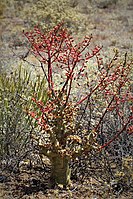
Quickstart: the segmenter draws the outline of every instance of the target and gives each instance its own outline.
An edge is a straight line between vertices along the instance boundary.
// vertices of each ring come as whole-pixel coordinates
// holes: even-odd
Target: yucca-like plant
[[[29,107],[31,103],[31,96],[33,96],[37,91],[37,95],[41,100],[43,95],[43,101],[45,97],[46,99],[45,81],[38,76],[33,81],[32,76],[27,70],[23,70],[21,66],[18,70],[9,75],[2,73],[0,75],[0,158],[1,160],[5,160],[8,165],[13,163],[14,162],[15,165],[19,165],[19,162],[23,160],[31,149],[30,140],[30,133],[32,129],[32,127],[30,124],[31,119],[27,116],[26,111],[25,111],[27,106]]]

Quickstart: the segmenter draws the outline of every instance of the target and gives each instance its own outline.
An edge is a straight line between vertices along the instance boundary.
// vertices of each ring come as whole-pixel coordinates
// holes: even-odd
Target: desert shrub
[[[86,21],[87,21],[85,16],[79,13],[76,7],[72,7],[71,4],[70,0],[53,0],[55,1],[43,0],[34,1],[30,0],[32,1],[21,1],[17,2],[16,0],[15,5],[16,7],[19,11],[19,17],[21,14],[21,18],[26,22],[24,23],[28,23],[31,28],[32,25],[32,27],[38,24],[45,30],[55,26],[56,25],[60,22],[64,20],[67,26],[67,27],[71,28],[71,32],[72,30],[73,32],[82,29],[81,31],[85,30],[86,29],[85,25]]]
[[[2,17],[4,12],[5,6],[3,2],[0,2],[0,19]]]
[[[28,71],[21,68],[11,74],[7,74],[3,72],[0,75],[0,155],[1,163],[5,163],[7,167],[8,165],[15,169],[19,166],[20,161],[25,160],[34,148],[31,144],[30,139],[31,132],[34,130],[30,123],[32,121],[28,117],[26,113],[26,106],[30,107],[31,98],[37,91],[37,96],[41,99],[43,96],[43,100],[46,96],[45,87],[45,81],[38,76],[33,80],[31,75]]]
[[[32,99],[35,103],[38,110],[33,111],[29,110],[29,114],[40,127],[40,132],[33,137],[40,149],[40,153],[46,156],[50,159],[52,166],[52,177],[55,181],[57,183],[65,185],[69,184],[70,176],[70,172],[69,163],[73,160],[77,161],[78,158],[80,163],[82,163],[81,158],[87,159],[89,164],[94,166],[95,160],[98,157],[97,165],[103,169],[108,173],[110,172],[110,165],[108,162],[107,156],[112,156],[115,144],[111,148],[107,147],[116,142],[118,137],[121,144],[121,137],[125,136],[129,139],[126,144],[127,148],[130,141],[130,136],[132,133],[132,125],[133,113],[132,104],[131,81],[130,77],[132,61],[127,59],[127,52],[125,55],[123,60],[119,59],[119,55],[117,50],[115,51],[114,56],[109,63],[104,63],[99,53],[102,47],[97,46],[92,50],[88,50],[92,39],[92,37],[85,37],[83,41],[77,44],[61,23],[51,30],[44,33],[37,27],[32,31],[24,33],[30,44],[31,49],[30,52],[36,57],[39,62],[47,81],[48,91],[48,97],[47,104],[39,100],[36,97]],[[86,63],[95,58],[93,62],[94,67],[88,68]],[[98,150],[96,149],[103,150],[101,154],[97,156]],[[80,87],[82,84],[82,93]],[[83,172],[83,167],[80,168]],[[104,149],[106,149],[104,154]]]
[[[123,66],[123,70],[122,77],[124,76],[124,70],[125,72],[130,64],[130,70],[126,74],[126,81],[123,87],[119,91],[117,97],[113,102],[110,108],[105,109],[106,105],[112,98],[111,96],[115,94],[121,83],[122,82],[112,81],[113,84],[108,87],[108,86],[102,90],[99,91],[93,95],[91,97],[88,101],[82,104],[81,108],[81,114],[79,114],[77,120],[78,124],[82,117],[82,124],[81,128],[85,126],[89,129],[97,128],[98,135],[97,140],[99,144],[105,147],[101,152],[96,154],[92,152],[86,155],[81,155],[76,161],[72,162],[72,174],[73,178],[77,178],[81,180],[89,176],[99,181],[102,185],[107,183],[110,184],[113,180],[116,182],[115,180],[122,181],[119,179],[123,179],[125,183],[121,186],[123,186],[122,191],[127,182],[129,189],[132,182],[132,178],[126,182],[127,175],[125,170],[123,176],[117,176],[123,169],[123,160],[127,158],[128,156],[132,157],[132,147],[133,139],[132,134],[133,132],[132,127],[133,123],[132,112],[132,104],[133,100],[132,91],[132,73],[133,75],[132,66],[132,58],[126,54],[122,57],[117,54],[117,58],[108,62],[107,61],[102,65],[103,69],[107,70],[108,66],[112,66],[110,71],[108,75],[113,74],[113,70],[117,68],[117,69]],[[97,80],[99,79],[99,69],[97,64],[92,67],[92,63],[87,66],[89,71],[88,82],[92,84],[97,84]],[[125,123],[127,122],[130,117],[130,121],[125,129],[123,128]],[[129,174],[132,167],[130,163]],[[118,75],[120,75],[120,70],[118,70]],[[112,142],[108,142],[109,139]],[[117,137],[118,133],[120,135]],[[132,158],[129,160],[132,161]]]

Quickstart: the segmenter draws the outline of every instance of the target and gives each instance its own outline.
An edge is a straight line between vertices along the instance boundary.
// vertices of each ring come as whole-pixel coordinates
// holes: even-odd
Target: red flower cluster
[[[68,96],[67,99],[68,100],[71,89],[72,83],[75,79],[81,75],[84,70],[85,66],[85,63],[91,58],[98,54],[101,48],[101,47],[98,46],[93,49],[92,52],[86,52],[86,51],[89,46],[92,39],[92,36],[88,37],[86,36],[83,41],[77,44],[75,44],[73,37],[69,35],[69,34],[65,28],[63,28],[63,24],[61,23],[55,27],[51,31],[46,34],[42,33],[37,27],[33,31],[24,33],[31,45],[31,51],[40,62],[40,64],[47,79],[49,89],[53,91],[54,94],[54,83],[53,79],[54,71],[57,70],[58,72],[58,68],[62,69],[65,73],[66,74],[66,78],[63,85],[61,90],[62,92],[67,91]],[[77,71],[77,65],[80,65],[80,67]],[[45,64],[47,67],[47,72],[45,72],[44,71],[46,71]],[[54,68],[57,67],[57,69]]]
[[[33,31],[24,33],[28,40],[31,46],[31,51],[38,60],[46,78],[48,83],[48,91],[50,94],[48,101],[45,106],[42,102],[37,101],[34,98],[33,100],[37,105],[42,114],[40,118],[36,118],[36,113],[32,112],[29,112],[30,115],[37,120],[44,130],[49,126],[51,126],[52,117],[61,117],[61,111],[67,110],[70,116],[70,112],[74,113],[74,109],[70,107],[72,99],[70,97],[73,89],[72,85],[74,81],[78,81],[79,77],[84,77],[84,81],[87,77],[86,64],[90,58],[96,57],[97,62],[98,66],[98,80],[91,84],[91,90],[88,85],[88,90],[84,96],[76,101],[73,107],[75,107],[79,105],[89,98],[95,93],[100,93],[103,99],[102,100],[106,101],[106,106],[99,121],[95,127],[95,132],[99,131],[100,124],[101,124],[106,113],[110,111],[116,111],[121,120],[123,124],[122,128],[108,143],[104,144],[103,148],[109,144],[117,138],[123,131],[127,129],[129,135],[132,133],[132,125],[131,125],[132,116],[128,117],[125,116],[122,107],[123,104],[133,102],[133,97],[130,91],[130,81],[128,77],[130,73],[131,69],[131,63],[127,64],[127,54],[125,54],[125,59],[124,63],[118,63],[117,61],[118,55],[117,51],[109,64],[103,65],[103,61],[99,53],[102,47],[96,46],[92,51],[88,50],[93,36],[88,37],[86,36],[82,42],[76,44],[72,36],[67,32],[62,23],[61,23],[45,34],[43,33],[36,27]],[[58,74],[58,69],[62,70],[62,74],[65,74],[62,85],[60,89],[55,88],[54,75],[56,71]],[[60,120],[55,120],[57,121],[56,125],[62,128],[64,128],[64,124],[70,126],[64,122],[61,127],[60,122]],[[128,109],[132,109],[131,105]],[[66,119],[67,117],[67,113],[65,120],[70,121]],[[52,113],[54,115],[47,116],[51,114]]]

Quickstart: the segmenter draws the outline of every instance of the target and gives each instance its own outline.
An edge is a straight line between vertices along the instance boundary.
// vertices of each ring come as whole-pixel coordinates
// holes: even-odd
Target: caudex
[[[86,36],[81,43],[76,44],[74,39],[61,22],[50,31],[43,33],[39,28],[35,27],[33,31],[27,32],[23,32],[30,44],[30,48],[29,51],[36,57],[40,64],[40,66],[47,81],[47,100],[44,102],[36,98],[36,94],[32,99],[37,106],[37,110],[28,110],[28,113],[41,128],[39,134],[33,137],[38,143],[40,154],[48,157],[51,162],[52,167],[51,176],[52,182],[66,186],[70,184],[71,171],[69,165],[71,159],[74,159],[84,153],[87,153],[91,150],[98,150],[103,148],[115,140],[128,126],[133,118],[132,114],[133,112],[133,106],[129,106],[132,112],[129,118],[123,118],[119,107],[119,103],[123,103],[126,101],[133,100],[132,96],[122,88],[130,83],[128,78],[131,68],[131,64],[127,63],[127,55],[126,53],[124,62],[115,64],[118,57],[118,52],[116,51],[114,56],[108,64],[104,66],[100,53],[101,47],[97,46],[92,50],[88,50],[93,36]],[[77,133],[76,120],[77,116],[79,113],[80,105],[97,93],[101,93],[103,98],[107,102],[100,118],[96,123],[92,130],[85,129],[82,137]],[[117,111],[123,121],[123,125],[122,127],[113,138],[102,146],[97,145],[97,136],[100,130],[100,125],[108,111],[112,111],[117,108]],[[97,61],[97,77],[96,81],[88,81],[87,62],[95,57]],[[79,85],[86,80],[86,91],[79,97],[74,94],[75,86],[77,90],[82,92],[83,88]],[[121,89],[123,92],[121,97],[120,93]]]

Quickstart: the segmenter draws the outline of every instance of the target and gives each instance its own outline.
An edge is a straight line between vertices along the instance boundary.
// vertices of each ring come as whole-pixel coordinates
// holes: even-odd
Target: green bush
[[[3,2],[0,2],[0,18],[1,18],[4,12],[5,8],[5,6]]]
[[[26,158],[28,154],[32,149],[32,147],[30,141],[30,134],[33,129],[31,125],[30,126],[31,119],[29,119],[26,113],[26,107],[31,105],[31,98],[37,91],[37,96],[42,99],[46,97],[45,83],[44,79],[40,79],[39,75],[33,82],[32,77],[32,76],[27,70],[23,70],[21,66],[18,71],[16,71],[9,75],[2,73],[0,75],[0,157],[1,161],[5,161],[7,165],[11,165],[18,166],[20,162],[21,161],[25,158]]]

